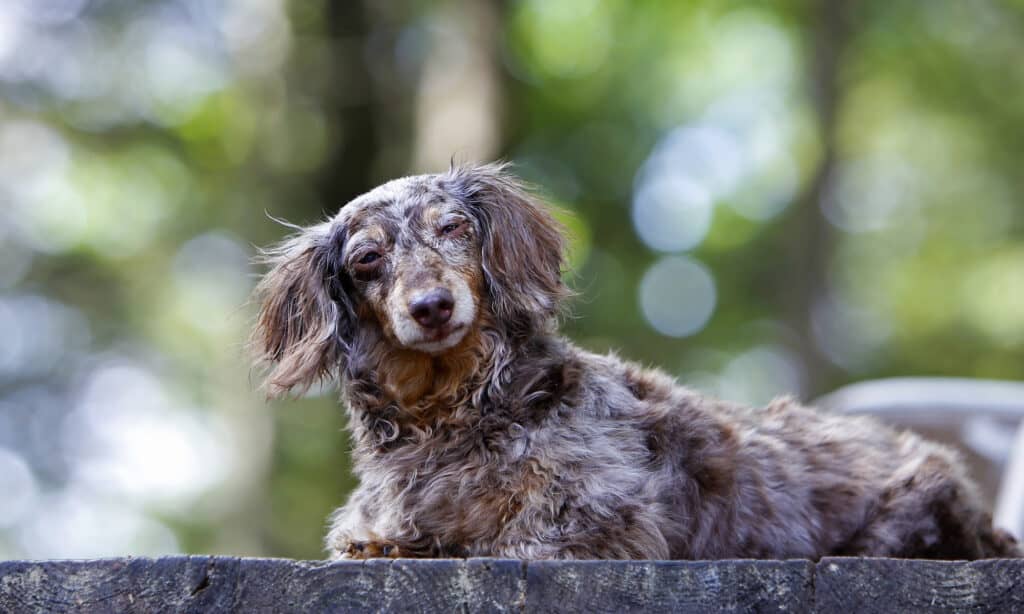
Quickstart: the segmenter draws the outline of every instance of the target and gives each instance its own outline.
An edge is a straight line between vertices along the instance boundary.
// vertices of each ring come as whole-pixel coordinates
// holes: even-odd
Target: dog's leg
[[[981,539],[982,547],[982,558],[1024,558],[1024,551],[1014,536],[1002,529],[994,528],[990,530],[983,531]]]
[[[540,513],[535,514],[527,513],[519,515],[515,525],[506,528],[506,534],[515,538],[507,538],[494,544],[489,555],[501,558],[580,560],[593,559],[645,559],[656,560],[669,558],[670,549],[659,526],[657,516],[635,505],[624,505],[612,514],[600,515],[593,510],[582,508],[567,512],[555,519],[547,519]],[[575,526],[575,531],[566,530]]]
[[[344,552],[331,558],[344,559],[396,558],[403,557],[401,548],[396,544],[384,541],[353,541],[349,540]]]
[[[992,529],[990,516],[984,512],[974,487],[962,474],[959,465],[946,449],[926,443],[920,451],[919,462],[909,463],[906,471],[896,476],[881,493],[878,504],[867,525],[852,538],[837,554],[907,558],[968,559],[1022,556],[1012,536]]]
[[[330,559],[358,559],[381,558],[396,558],[403,555],[402,550],[396,543],[380,537],[369,527],[364,524],[342,522],[338,519],[347,520],[351,515],[343,512],[346,508],[341,508],[335,516],[335,520],[326,539],[326,547]]]
[[[348,502],[333,513],[330,520],[330,528],[325,543],[329,559],[412,558],[423,558],[458,555],[458,549],[444,548],[433,536],[420,533],[413,534],[404,527],[409,527],[396,512],[399,508],[398,504],[378,505],[375,500],[378,494],[361,486],[352,493]]]
[[[412,548],[404,547],[396,540],[392,540],[379,536],[368,527],[347,526],[335,525],[328,534],[326,544],[329,560],[348,559],[393,558],[414,556]]]
[[[331,519],[331,527],[325,541],[326,548],[330,559],[350,559],[393,558],[409,555],[394,541],[382,536],[387,525],[386,518],[381,516],[371,517],[364,512],[363,503],[371,494],[360,486],[352,494],[348,502],[333,513]]]

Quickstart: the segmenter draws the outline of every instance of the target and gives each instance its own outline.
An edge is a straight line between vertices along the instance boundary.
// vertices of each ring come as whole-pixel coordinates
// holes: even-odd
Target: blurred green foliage
[[[1024,4],[1018,1],[698,2],[595,0],[430,3],[201,0],[21,2],[0,7],[0,424],[0,486],[12,495],[0,505],[0,555],[34,557],[187,551],[317,558],[326,516],[352,486],[343,415],[330,388],[274,405],[264,404],[242,348],[253,309],[245,301],[259,270],[248,263],[255,250],[288,232],[271,218],[311,224],[388,177],[443,169],[450,159],[507,158],[559,208],[574,237],[569,278],[579,293],[564,332],[586,347],[661,366],[690,386],[754,404],[789,390],[808,398],[850,381],[891,375],[942,374],[1013,379],[1024,378],[1024,61]],[[656,274],[659,263],[712,280],[712,289]]]

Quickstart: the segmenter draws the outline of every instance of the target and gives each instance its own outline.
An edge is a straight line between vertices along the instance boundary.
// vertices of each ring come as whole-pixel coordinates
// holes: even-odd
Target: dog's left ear
[[[354,308],[340,267],[344,230],[332,230],[329,223],[307,229],[265,252],[263,260],[272,267],[256,287],[254,298],[261,307],[249,342],[258,363],[271,366],[264,385],[270,397],[282,396],[293,389],[304,390],[317,381],[336,376],[343,368],[355,325]]]
[[[559,310],[561,302],[570,294],[561,277],[565,246],[565,235],[561,224],[554,219],[548,209],[534,198],[518,179],[506,172],[507,164],[491,164],[476,166],[454,166],[444,177],[445,187],[469,206],[481,234],[482,267],[494,314],[501,322],[515,330],[540,327]]]

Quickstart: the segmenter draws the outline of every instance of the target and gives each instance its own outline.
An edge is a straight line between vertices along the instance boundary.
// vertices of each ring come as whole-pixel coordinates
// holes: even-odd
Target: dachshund
[[[549,210],[503,164],[455,165],[444,173],[398,178],[354,199],[329,220],[303,230],[263,253],[270,268],[254,292],[259,308],[251,343],[258,362],[265,366],[267,396],[280,396],[322,382],[340,382],[353,446],[353,469],[361,483],[332,517],[326,545],[330,558],[479,556],[530,559],[621,559],[818,558],[832,555],[954,559],[1022,556],[1012,536],[995,528],[954,451],[867,418],[824,413],[782,397],[759,409],[713,399],[681,386],[668,375],[616,357],[587,352],[559,335],[555,326],[570,293],[562,278],[566,235]]]

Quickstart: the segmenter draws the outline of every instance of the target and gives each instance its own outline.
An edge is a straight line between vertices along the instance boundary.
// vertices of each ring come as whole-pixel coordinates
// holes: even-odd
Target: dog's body
[[[663,373],[578,349],[554,333],[554,319],[566,290],[561,280],[562,236],[556,222],[498,166],[482,166],[393,181],[351,202],[332,220],[302,232],[269,254],[274,267],[257,289],[262,308],[254,339],[262,358],[275,366],[267,381],[272,395],[307,385],[318,378],[340,376],[349,412],[359,486],[335,516],[326,544],[332,558],[387,556],[490,556],[520,558],[817,558],[827,555],[969,558],[1021,555],[1011,537],[994,529],[953,452],[909,433],[898,433],[869,419],[823,414],[784,398],[758,410],[712,400],[681,387]]]

